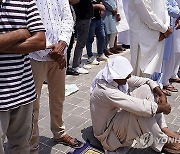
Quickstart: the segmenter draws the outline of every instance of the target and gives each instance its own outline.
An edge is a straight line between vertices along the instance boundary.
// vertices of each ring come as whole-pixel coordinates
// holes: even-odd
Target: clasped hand
[[[66,59],[64,55],[64,49],[66,48],[67,44],[63,41],[59,41],[58,43],[51,45],[46,48],[51,49],[53,50],[49,53],[49,54],[51,58],[59,64],[59,69],[63,69],[66,68]]]

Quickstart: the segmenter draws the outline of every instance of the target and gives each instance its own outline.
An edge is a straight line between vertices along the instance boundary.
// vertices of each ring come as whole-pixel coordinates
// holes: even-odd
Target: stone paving
[[[92,126],[90,117],[89,104],[89,90],[90,84],[92,80],[95,76],[99,70],[103,68],[105,63],[103,61],[100,65],[91,67],[89,74],[76,76],[66,76],[66,84],[75,84],[79,87],[79,91],[71,95],[66,97],[64,104],[64,111],[63,116],[66,128],[67,133],[71,135],[84,143],[88,138],[92,144],[100,146],[99,142],[94,138],[92,130]],[[63,154],[73,150],[72,148],[63,145],[54,143],[52,138],[52,134],[50,130],[50,122],[48,102],[48,94],[47,85],[43,85],[43,88],[41,98],[41,104],[39,120],[40,138],[40,154]],[[172,111],[166,118],[169,127],[175,131],[180,131],[180,92],[176,93],[172,93],[174,94],[170,97],[167,98],[172,106]],[[120,55],[130,58],[130,53],[128,49]],[[147,153],[151,154],[155,152],[152,151],[143,151],[139,152],[131,151],[128,153]],[[174,84],[180,91],[180,84]],[[82,59],[86,59],[85,54]]]

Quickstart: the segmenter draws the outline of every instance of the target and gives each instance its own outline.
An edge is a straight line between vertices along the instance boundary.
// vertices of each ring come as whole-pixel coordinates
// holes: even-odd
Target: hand
[[[60,56],[56,61],[59,65],[59,69],[61,69],[61,70],[65,68],[66,68],[66,59],[64,55]]]
[[[171,106],[167,103],[159,103],[158,106],[158,108],[156,113],[163,113],[167,115],[171,112]]]
[[[57,59],[58,58],[58,54],[61,55],[64,55],[64,50],[67,45],[66,42],[62,41],[57,42],[59,43],[53,44],[47,47],[48,49],[52,49],[52,50],[49,54],[53,56],[51,58],[55,60]],[[57,53],[57,54],[51,54],[53,53]],[[56,57],[57,55],[57,58]]]
[[[112,13],[114,17],[117,13],[117,8],[115,8]]]
[[[165,39],[166,38],[164,34],[160,32],[159,41],[161,41]]]
[[[31,36],[30,32],[26,29],[19,29],[14,32],[18,32],[17,33],[22,40],[25,40],[31,37]]]
[[[175,27],[176,31],[178,29],[180,29],[180,18],[179,16],[175,22]]]
[[[59,64],[59,69],[62,69],[66,68],[66,60],[64,55],[61,55],[56,52],[51,52],[53,53],[49,53],[49,54],[52,59],[55,59],[53,60]]]
[[[105,11],[106,10],[105,6],[101,3],[100,2],[99,7],[100,11]]]
[[[121,18],[120,14],[116,14],[115,18],[116,16],[116,20],[118,23],[121,19]]]
[[[168,103],[167,100],[167,98],[165,94],[164,94],[160,96],[159,97],[157,103],[160,104],[164,104]]]
[[[164,33],[164,35],[166,38],[169,37],[169,36],[172,32],[171,27],[168,27],[167,31]]]

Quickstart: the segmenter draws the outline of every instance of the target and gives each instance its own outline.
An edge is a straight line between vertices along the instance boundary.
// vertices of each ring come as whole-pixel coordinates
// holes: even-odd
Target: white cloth
[[[148,74],[152,74],[155,72],[161,72],[161,68],[164,49],[164,41],[159,42],[159,38],[160,32],[165,33],[167,30],[170,22],[170,18],[169,18],[166,6],[166,0],[159,0],[161,1],[153,0],[130,0],[129,2],[128,0],[129,6],[128,10],[129,12],[129,16],[130,34],[131,56],[131,63],[134,68],[134,74],[137,75],[141,75],[137,73],[141,71],[144,73]]]
[[[118,34],[118,43],[121,44],[130,45],[130,34],[129,30],[125,30],[127,31],[123,31],[119,33]],[[123,0],[123,7],[126,19],[128,23],[129,26],[129,22],[128,9],[128,0]]]
[[[95,87],[96,87],[97,81],[102,79],[109,83],[114,81],[112,80],[115,79],[125,79],[133,70],[133,69],[130,63],[127,58],[120,56],[118,56],[112,59],[108,59],[108,61],[106,65],[105,64],[105,68],[100,71],[97,75],[92,82],[90,89],[90,93],[92,93]],[[128,89],[127,85],[122,86],[124,87],[119,87],[119,89],[123,90],[121,91],[125,91],[122,89]]]
[[[117,5],[117,14],[120,14],[121,20],[118,22],[116,22],[116,27],[118,32],[120,32],[124,31],[129,30],[129,26],[124,12],[123,4],[122,0],[118,0],[116,1]]]
[[[48,46],[57,43],[61,40],[67,42],[65,43],[69,44],[73,29],[73,19],[70,8],[69,3],[67,0],[46,0],[40,1],[42,0],[36,0],[37,5],[44,25],[46,29],[46,45]],[[38,61],[53,61],[48,54],[51,50],[49,49],[44,49],[46,50],[41,50],[34,53],[30,53],[30,58],[31,58]]]

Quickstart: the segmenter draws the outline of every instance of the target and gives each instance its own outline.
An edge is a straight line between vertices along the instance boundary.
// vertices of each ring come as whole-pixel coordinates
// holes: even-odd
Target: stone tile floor
[[[92,80],[96,75],[99,70],[103,68],[105,63],[102,62],[99,66],[93,66],[89,74],[76,76],[66,76],[66,84],[75,84],[79,87],[79,91],[73,95],[67,96],[64,105],[64,111],[63,116],[66,128],[67,133],[71,135],[84,143],[88,138],[92,144],[100,146],[99,142],[94,138],[93,134],[89,108],[89,90],[90,84]],[[63,154],[73,150],[72,148],[59,144],[54,143],[52,139],[52,134],[50,130],[50,120],[49,113],[48,100],[47,85],[44,85],[43,88],[41,98],[41,104],[39,120],[40,136],[40,154]],[[170,97],[167,98],[172,106],[172,111],[166,118],[169,127],[175,131],[180,131],[180,92],[174,94]],[[141,154],[145,153],[150,154],[155,153],[149,149],[144,151],[131,151],[128,153],[135,154],[133,153]],[[126,57],[130,58],[129,50],[128,50],[120,54]],[[180,91],[180,84],[174,84],[179,90]],[[87,59],[84,56],[83,59]]]

